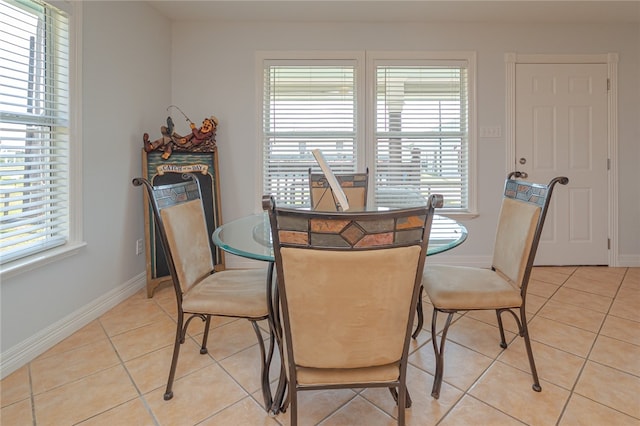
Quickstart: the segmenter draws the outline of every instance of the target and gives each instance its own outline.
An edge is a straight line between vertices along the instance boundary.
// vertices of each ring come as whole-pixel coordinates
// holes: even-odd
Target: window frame
[[[258,151],[255,180],[256,193],[263,194],[264,190],[264,154],[263,143],[265,136],[263,124],[264,119],[263,100],[265,88],[264,83],[264,74],[265,64],[272,61],[295,64],[302,62],[314,63],[312,62],[326,63],[332,61],[339,61],[343,62],[350,61],[354,63],[356,99],[356,109],[365,103],[364,71],[366,58],[363,51],[318,52],[298,51],[258,51],[256,55],[256,98],[256,115],[258,135],[257,139]],[[365,170],[365,145],[356,143],[355,150],[356,159],[355,170]],[[356,112],[356,137],[356,141],[364,139],[364,115]]]
[[[467,150],[468,159],[467,188],[468,192],[466,209],[439,209],[440,212],[459,219],[473,218],[477,216],[477,210],[476,167],[477,163],[476,154],[477,135],[476,128],[476,51],[445,51],[441,52],[423,51],[366,51],[367,98],[365,107],[366,121],[365,131],[366,157],[366,163],[369,167],[371,178],[375,179],[377,171],[375,167],[376,163],[376,147],[372,145],[376,142],[376,130],[375,125],[371,124],[376,122],[376,63],[389,63],[406,64],[428,62],[437,65],[449,64],[453,62],[466,62],[467,66],[468,89],[467,98],[468,103],[467,132],[468,143]],[[371,188],[369,192],[369,197],[375,197],[375,189]]]
[[[477,216],[477,208],[476,169],[477,165],[476,152],[477,139],[476,122],[476,51],[466,51],[426,52],[422,51],[350,51],[330,52],[264,51],[256,53],[256,97],[258,132],[257,143],[259,152],[255,185],[257,193],[263,193],[264,163],[264,154],[263,144],[265,136],[263,126],[263,98],[265,89],[263,79],[265,64],[272,61],[323,60],[335,59],[339,60],[350,59],[356,61],[356,87],[358,91],[356,110],[357,131],[356,142],[356,171],[363,172],[368,166],[370,173],[370,184],[369,197],[375,197],[376,160],[375,133],[376,135],[375,120],[376,91],[375,64],[380,61],[416,62],[451,63],[452,61],[465,62],[467,66],[468,89],[467,96],[468,105],[467,126],[468,147],[467,196],[467,209],[448,209],[442,212],[459,219],[471,218]]]
[[[81,143],[82,127],[82,112],[81,108],[82,90],[82,56],[82,2],[74,2],[51,0],[33,3],[48,4],[67,13],[69,18],[69,120],[69,140],[67,150],[67,167],[66,172],[68,177],[67,224],[68,234],[65,244],[43,250],[6,262],[0,261],[0,280],[6,279],[76,254],[87,243],[83,241],[82,200],[82,147]]]

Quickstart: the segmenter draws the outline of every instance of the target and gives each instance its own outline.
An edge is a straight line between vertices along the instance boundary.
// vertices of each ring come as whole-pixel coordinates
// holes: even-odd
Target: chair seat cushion
[[[364,384],[373,383],[384,383],[398,381],[400,373],[399,368],[399,363],[395,363],[386,365],[362,368],[328,369],[311,368],[298,366],[296,372],[298,385],[302,387],[316,385],[335,385],[360,383]]]
[[[183,301],[182,305],[185,312],[194,312],[214,315],[253,318],[262,318],[268,316],[267,297],[267,269],[248,269],[246,270],[228,270],[217,272],[206,277],[183,295]]]
[[[446,310],[465,310],[510,308],[521,307],[522,301],[519,288],[496,272],[490,269],[443,265],[431,265],[427,264],[424,269],[422,283],[434,307]]]

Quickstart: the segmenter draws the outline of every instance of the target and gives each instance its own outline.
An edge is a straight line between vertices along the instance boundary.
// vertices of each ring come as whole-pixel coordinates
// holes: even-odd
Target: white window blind
[[[422,202],[431,192],[444,195],[444,211],[451,213],[474,213],[475,203],[470,177],[473,173],[471,137],[473,82],[476,57],[466,52],[433,53],[425,52],[352,52],[353,59],[308,59],[312,52],[301,53],[305,59],[277,59],[278,53],[268,52],[273,56],[262,60],[262,112],[263,193],[274,195],[280,203],[307,206],[309,202],[307,169],[319,171],[310,151],[316,147],[323,152],[331,168],[337,173],[370,170],[369,195],[379,206],[402,207]],[[296,55],[284,52],[283,56],[289,58]]]
[[[279,203],[300,206],[309,206],[308,181],[308,168],[320,172],[312,154],[312,149],[320,149],[335,173],[356,171],[356,70],[354,61],[334,61],[326,65],[319,61],[266,61],[263,70],[263,193],[274,195]]]
[[[427,197],[431,192],[444,195],[444,209],[466,209],[468,197],[468,93],[466,64],[455,65],[408,65],[380,64],[375,66],[375,121],[375,157],[376,161],[375,192],[378,205],[400,206],[412,200],[407,198],[407,189],[416,195]]]
[[[66,243],[69,233],[69,61],[69,15],[43,2],[24,0],[0,0],[0,254],[2,264]]]

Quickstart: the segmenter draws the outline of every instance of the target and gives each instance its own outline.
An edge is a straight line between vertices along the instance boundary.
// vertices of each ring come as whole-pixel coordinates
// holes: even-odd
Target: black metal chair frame
[[[309,181],[309,191],[311,207],[313,209],[320,203],[325,196],[331,196],[334,204],[337,202],[328,181],[323,173],[313,173],[311,168],[308,169]],[[341,173],[335,174],[337,181],[344,190],[348,190],[351,188],[363,188],[364,192],[364,207],[366,207],[368,192],[369,169],[367,168],[365,172],[347,173]],[[314,185],[319,185],[323,190],[322,194],[319,199],[314,199]]]
[[[164,396],[164,400],[170,400],[173,396],[172,388],[175,376],[180,347],[185,341],[187,329],[193,319],[198,318],[205,322],[204,332],[200,352],[202,354],[208,354],[207,342],[210,326],[211,314],[196,312],[187,312],[183,310],[183,295],[175,264],[162,217],[160,213],[162,209],[174,206],[197,199],[203,200],[198,179],[193,174],[187,173],[182,175],[183,182],[158,186],[154,186],[145,178],[134,178],[132,182],[134,186],[143,186],[146,190],[145,196],[152,211],[155,224],[166,259],[175,292],[178,312],[176,333],[170,371]],[[268,316],[254,318],[246,317],[251,323],[259,344],[261,359],[261,380],[264,402],[267,410],[271,408],[272,400],[269,384],[269,373],[268,369],[274,352],[274,340],[273,330],[271,330],[270,346],[267,354],[261,332],[257,322],[268,318]],[[211,274],[225,273],[223,271],[217,272],[212,269]]]
[[[277,283],[275,307],[282,306],[282,315],[278,309],[275,313],[277,320],[282,316],[283,325],[278,321],[277,328],[282,331],[276,333],[279,338],[291,341],[291,326],[289,322],[287,300],[281,251],[282,247],[293,247],[314,250],[355,251],[415,245],[420,245],[421,249],[418,271],[412,293],[412,298],[409,312],[414,312],[416,308],[425,260],[434,209],[443,205],[442,196],[437,193],[429,197],[425,206],[407,209],[378,212],[323,212],[301,209],[277,208],[272,196],[263,196],[263,209],[269,212],[276,267]],[[291,424],[295,426],[297,422],[297,391],[304,390],[347,388],[388,387],[398,406],[398,425],[405,425],[405,411],[403,407],[411,407],[411,401],[406,385],[406,375],[409,345],[414,316],[409,314],[398,380],[394,382],[318,385],[298,387],[296,380],[296,367],[292,344],[286,347],[289,364],[282,367],[288,369],[289,382],[282,373],[279,390],[273,402],[283,401],[285,388],[288,387],[287,396],[281,406],[274,411],[285,412],[287,405],[291,404]],[[373,227],[367,227],[365,223],[383,218],[395,222],[394,241],[383,246],[359,246],[362,239],[376,234],[381,231]],[[315,220],[324,221],[344,222],[344,226],[334,233],[324,230],[322,234],[313,233],[311,222]],[[406,232],[404,239],[398,224],[408,217],[423,217],[418,233],[414,224],[410,235]],[[279,237],[291,232],[306,234],[306,242],[283,240]],[[350,228],[359,230],[357,239],[342,233]],[[307,225],[307,229],[300,229],[301,221]],[[281,340],[281,356],[283,356]]]
[[[520,289],[522,304],[518,307],[497,309],[496,313],[500,334],[500,344],[501,348],[507,348],[506,339],[502,319],[502,313],[507,312],[511,314],[515,320],[518,328],[518,335],[524,339],[533,380],[532,390],[540,392],[541,388],[533,355],[527,323],[526,310],[526,300],[528,284],[549,205],[554,186],[559,183],[565,186],[570,180],[566,177],[556,177],[547,185],[538,184],[515,179],[525,176],[520,172],[511,172],[506,179],[504,190],[504,198],[510,198],[526,203],[538,205],[541,209],[536,226]],[[432,341],[436,357],[436,370],[432,392],[434,399],[439,397],[444,371],[444,356],[446,337],[454,314],[462,310],[453,310],[439,309],[434,306],[431,325]],[[439,312],[447,314],[439,345],[437,337],[437,316]],[[492,270],[496,269],[492,266]]]
[[[333,202],[336,203],[335,198],[328,182],[323,173],[313,173],[311,168],[309,168],[309,189],[311,205],[312,210],[328,193],[333,198]],[[364,173],[346,173],[336,174],[336,178],[343,188],[356,188],[360,187],[364,188],[364,199],[365,203],[364,207],[366,208],[368,193],[368,187],[369,171],[368,167]],[[411,336],[415,339],[419,334],[424,323],[424,317],[422,304],[418,302],[417,309],[417,324],[414,332]],[[320,200],[314,199],[314,185],[320,185],[324,190]],[[419,300],[422,300],[423,291],[421,286]]]

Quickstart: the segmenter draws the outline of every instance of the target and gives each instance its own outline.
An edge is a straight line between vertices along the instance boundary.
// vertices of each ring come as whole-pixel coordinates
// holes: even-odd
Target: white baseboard
[[[640,255],[618,255],[617,264],[617,266],[622,267],[640,267]]]
[[[0,354],[0,373],[2,379],[32,360],[102,315],[146,286],[146,271],[69,315]]]

